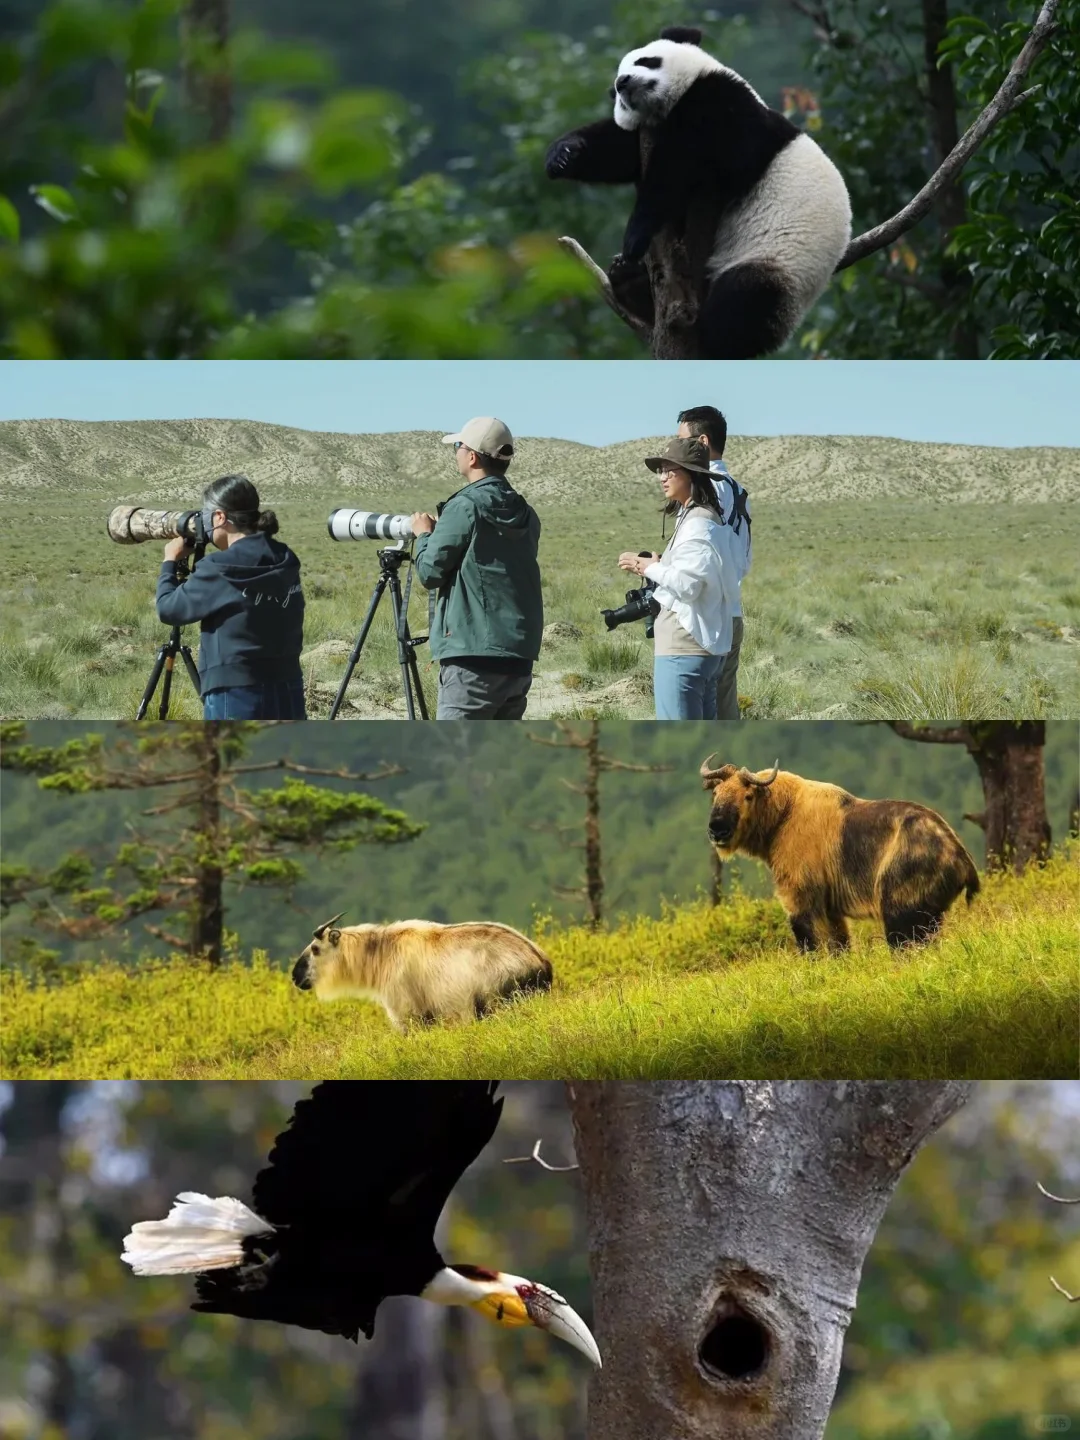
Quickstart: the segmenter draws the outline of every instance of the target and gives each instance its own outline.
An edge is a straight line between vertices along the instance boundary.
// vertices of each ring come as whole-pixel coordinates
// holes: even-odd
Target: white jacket
[[[732,619],[738,609],[739,589],[738,567],[732,554],[731,531],[708,510],[696,507],[680,513],[675,531],[661,559],[645,568],[645,577],[656,583],[655,599],[664,608],[671,610],[682,627],[711,655],[725,655],[730,651],[732,642]]]

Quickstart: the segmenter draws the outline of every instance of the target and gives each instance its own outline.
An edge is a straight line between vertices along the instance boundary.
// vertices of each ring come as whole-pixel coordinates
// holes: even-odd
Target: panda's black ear
[[[665,28],[661,31],[660,38],[679,43],[686,43],[700,46],[702,38],[702,31],[697,28],[674,26]]]

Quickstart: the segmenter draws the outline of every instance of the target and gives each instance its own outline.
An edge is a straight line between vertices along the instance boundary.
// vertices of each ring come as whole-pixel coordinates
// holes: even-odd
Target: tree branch
[[[230,766],[229,775],[247,774],[255,772],[273,770],[284,770],[304,774],[360,781],[371,781],[407,773],[404,767],[383,762],[375,772],[353,772],[345,768],[326,768],[307,766],[284,757],[276,760],[240,766]]]
[[[607,274],[592,258],[580,243],[571,237],[559,237],[558,245],[572,256],[590,272],[597,284],[603,299],[614,312],[647,346],[651,346],[653,333],[651,326],[624,308],[616,298]]]
[[[901,720],[892,720],[885,722],[899,737],[924,743],[951,744],[968,744],[970,737],[965,725],[934,730],[924,729],[910,722]]]
[[[539,1138],[535,1143],[530,1155],[522,1157],[511,1157],[504,1159],[503,1163],[526,1163],[535,1162],[548,1172],[563,1173],[577,1170],[580,1166],[576,1163],[564,1166],[552,1165],[541,1157],[540,1152],[542,1142]]]
[[[1039,87],[1021,91],[1021,85],[1034,62],[1045,48],[1057,27],[1054,17],[1060,0],[1044,0],[1031,32],[994,97],[961,138],[927,183],[906,206],[893,217],[852,240],[836,268],[837,273],[891,243],[911,228],[929,212],[944,189],[954,181],[968,161],[995,126]]]
[[[1080,1197],[1060,1197],[1051,1193],[1043,1187],[1041,1183],[1036,1182],[1037,1187],[1042,1194],[1056,1203],[1067,1204],[1080,1204]]]

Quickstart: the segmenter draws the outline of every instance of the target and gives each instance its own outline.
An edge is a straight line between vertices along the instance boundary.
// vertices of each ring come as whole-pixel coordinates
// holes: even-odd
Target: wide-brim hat
[[[672,439],[661,456],[645,457],[644,464],[654,472],[673,465],[689,471],[708,475],[712,474],[709,463],[709,453],[705,444],[697,438]]]
[[[478,417],[469,420],[459,431],[442,437],[442,443],[449,444],[460,442],[471,450],[490,457],[507,459],[513,455],[513,437],[508,427],[495,417]]]

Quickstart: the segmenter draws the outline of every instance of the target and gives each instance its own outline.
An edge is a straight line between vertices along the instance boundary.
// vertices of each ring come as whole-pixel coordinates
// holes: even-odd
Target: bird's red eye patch
[[[480,1281],[495,1281],[498,1277],[497,1272],[485,1268],[472,1265],[462,1264],[449,1267],[464,1277]]]

